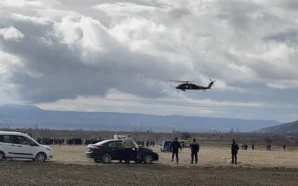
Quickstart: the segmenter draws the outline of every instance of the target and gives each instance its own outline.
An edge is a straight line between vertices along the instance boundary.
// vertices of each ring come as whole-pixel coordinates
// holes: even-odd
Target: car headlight
[[[49,151],[52,151],[52,149],[50,148],[45,148]]]

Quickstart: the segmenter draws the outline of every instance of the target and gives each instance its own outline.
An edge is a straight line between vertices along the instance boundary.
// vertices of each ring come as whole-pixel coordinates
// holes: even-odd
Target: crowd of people
[[[61,138],[37,138],[36,141],[41,144],[48,145],[84,145],[93,144],[101,141],[105,139],[99,138],[95,139],[91,139],[73,138],[65,138],[67,139]]]
[[[104,140],[106,139],[101,137],[88,139],[80,138],[42,138],[38,137],[36,140],[38,143],[46,145],[85,145],[94,144]],[[155,143],[156,142],[147,140],[147,141],[142,140],[138,141],[136,139],[136,142],[138,145],[146,147],[155,146]]]

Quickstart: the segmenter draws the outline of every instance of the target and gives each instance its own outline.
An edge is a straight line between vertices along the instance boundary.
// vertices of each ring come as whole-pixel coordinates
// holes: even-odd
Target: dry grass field
[[[284,151],[280,149],[276,150],[269,151],[263,150],[240,150],[238,155],[238,159],[241,163],[236,166],[249,167],[254,167],[258,168],[265,167],[277,167],[298,168],[298,151],[288,150]],[[228,147],[204,147],[204,146],[200,148],[199,157],[199,165],[191,165],[194,166],[215,167],[224,166],[232,166],[228,162],[231,158],[230,151]],[[86,165],[90,164],[94,164],[92,160],[86,159],[84,154],[85,146],[83,145],[81,146],[53,146],[55,155],[53,161],[61,163],[82,164]],[[171,153],[160,153],[159,150],[159,146],[157,146],[152,149],[159,153],[160,159],[158,164],[175,166],[190,166],[190,151],[187,147],[181,151],[179,157],[180,157],[179,164],[171,162]]]
[[[85,158],[84,154],[85,146],[53,146],[55,157],[51,162],[40,163],[21,161],[8,161],[0,162],[0,176],[1,186],[16,185],[32,185],[41,186],[46,185],[77,186],[83,186],[96,185],[100,186],[135,185],[178,185],[182,186],[187,185],[214,185],[244,186],[248,185],[269,186],[293,186],[298,184],[297,169],[292,169],[298,167],[298,151],[286,151],[276,150],[270,151],[258,150],[254,151],[250,150],[240,150],[239,155],[240,164],[236,165],[231,165],[226,162],[230,159],[229,148],[202,147],[199,155],[199,164],[190,166],[190,162],[189,149],[184,149],[180,154],[180,165],[170,162],[171,158],[171,153],[160,153],[160,161],[151,165],[137,164],[126,165],[117,163],[105,164],[97,164],[92,161]],[[154,147],[155,151],[159,152],[159,147]]]

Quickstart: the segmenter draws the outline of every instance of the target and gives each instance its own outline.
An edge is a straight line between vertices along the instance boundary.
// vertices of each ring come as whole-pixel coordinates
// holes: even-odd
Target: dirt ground
[[[111,185],[115,186],[120,185],[183,185],[210,185],[215,186],[219,185],[240,186],[253,185],[264,186],[297,185],[298,181],[297,171],[298,163],[298,151],[280,151],[274,150],[269,152],[258,150],[254,151],[250,150],[239,152],[239,158],[240,164],[235,166],[228,164],[230,154],[228,148],[201,147],[198,165],[190,166],[189,149],[184,149],[180,154],[180,165],[170,162],[172,156],[168,153],[160,153],[160,161],[151,165],[137,164],[126,165],[117,163],[105,164],[97,164],[92,161],[85,158],[84,154],[85,146],[54,146],[55,157],[52,161],[44,163],[17,161],[6,161],[0,162],[0,176],[1,186],[16,185],[35,185],[37,186],[50,185],[68,186]],[[158,146],[153,149],[158,152]]]
[[[222,168],[190,167],[192,168],[182,167],[176,167],[156,164],[148,165],[143,165],[133,164],[129,165],[121,164],[112,164],[100,166],[69,164],[68,165],[49,162],[42,164],[31,162],[19,162],[14,161],[10,162],[1,163],[1,175],[0,173],[1,186],[21,185],[25,186],[29,185],[34,186],[54,185],[65,186],[77,186],[102,185],[106,186],[129,185],[149,185],[153,186],[158,185],[175,185],[186,186],[190,185],[231,186],[281,186],[293,186],[298,184],[297,170],[281,170],[238,168],[226,167]]]

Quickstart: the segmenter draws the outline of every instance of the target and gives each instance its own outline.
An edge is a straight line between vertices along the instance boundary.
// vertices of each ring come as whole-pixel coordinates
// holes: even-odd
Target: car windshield
[[[35,139],[28,135],[25,137],[29,140],[31,140],[31,143],[35,143],[36,145],[40,145],[39,144]]]
[[[169,146],[171,143],[171,141],[165,141],[164,145],[167,146]]]

